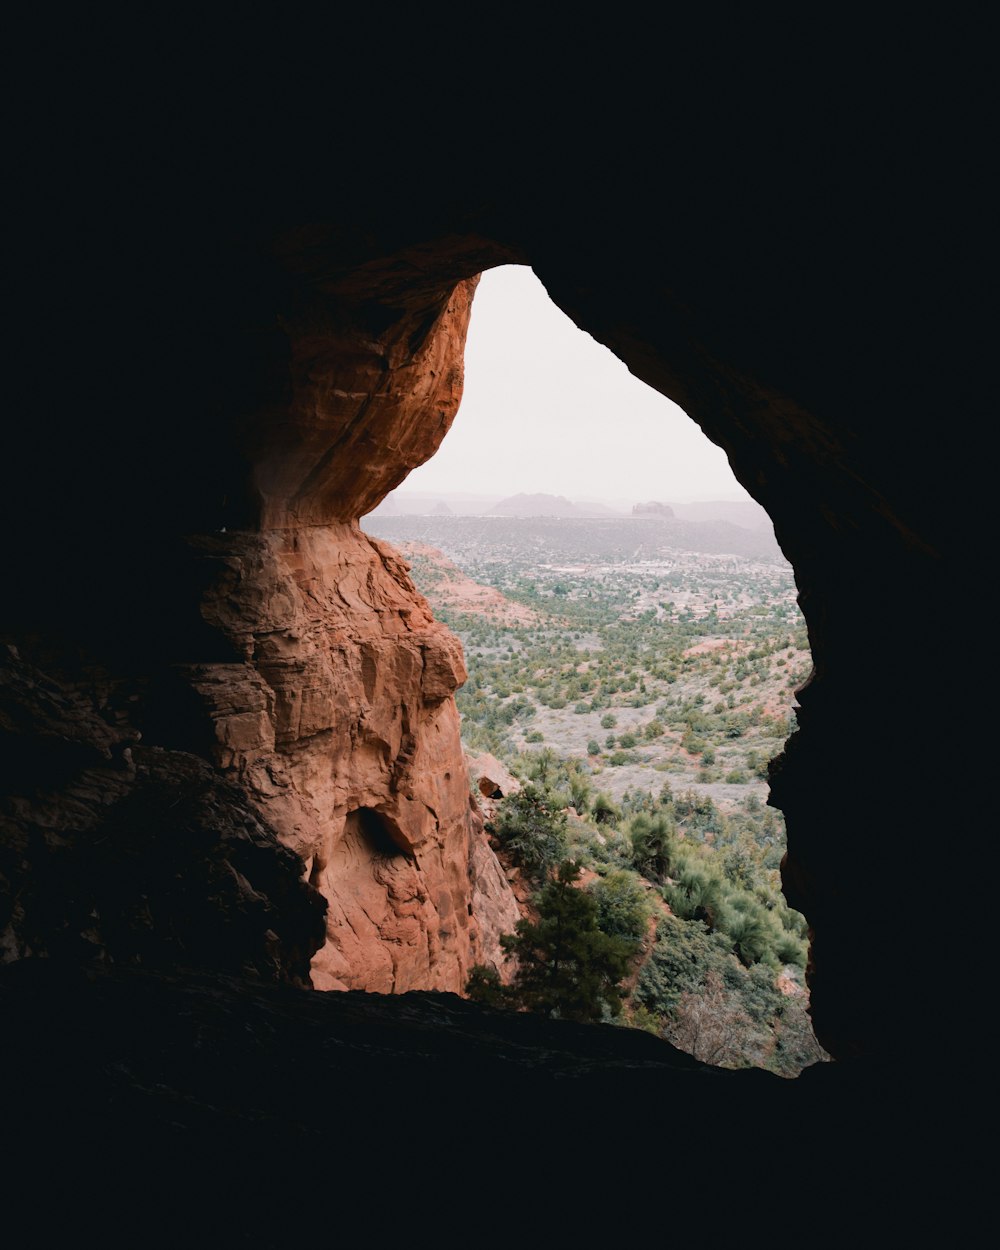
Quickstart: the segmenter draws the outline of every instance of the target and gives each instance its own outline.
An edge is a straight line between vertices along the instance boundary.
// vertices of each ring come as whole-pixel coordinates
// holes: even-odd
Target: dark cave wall
[[[648,382],[676,399],[728,453],[738,478],[768,510],[797,577],[817,671],[801,698],[800,726],[775,774],[774,797],[788,818],[787,892],[814,925],[813,1012],[822,1041],[835,1054],[885,1055],[920,1035],[920,1000],[931,954],[917,966],[900,947],[900,912],[921,894],[927,856],[947,818],[944,799],[926,782],[938,769],[921,690],[913,679],[945,631],[961,497],[952,451],[925,436],[948,408],[960,328],[941,311],[952,280],[922,211],[869,153],[853,154],[849,183],[830,162],[787,162],[779,152],[769,166],[751,168],[746,157],[697,162],[668,206],[637,172],[566,159],[556,170],[538,166],[504,183],[410,171],[405,200],[367,182],[348,202],[331,186],[327,224],[291,227],[259,206],[255,219],[97,221],[85,248],[67,223],[61,240],[69,271],[54,312],[36,288],[18,420],[10,433],[6,532],[22,536],[6,550],[6,638],[72,676],[93,665],[134,687],[170,685],[182,665],[235,661],[231,642],[202,615],[206,568],[190,558],[192,536],[350,521],[432,447],[419,421],[398,440],[392,418],[415,355],[433,350],[432,331],[457,283],[498,262],[531,263],[558,304]],[[209,717],[196,700],[188,713],[146,718],[143,743],[211,755]],[[336,430],[327,420],[336,389],[353,396]],[[874,951],[883,975],[869,975]]]

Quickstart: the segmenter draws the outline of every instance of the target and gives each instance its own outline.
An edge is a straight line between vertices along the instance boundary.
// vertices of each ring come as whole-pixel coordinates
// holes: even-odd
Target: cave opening
[[[352,837],[363,846],[373,860],[390,861],[410,857],[412,853],[401,834],[383,814],[370,807],[361,807],[348,814],[345,821],[345,837]]]
[[[754,88],[716,92],[699,79],[684,108],[594,89],[613,57],[599,47],[578,94],[600,124],[559,111],[550,133],[511,115],[508,72],[493,125],[462,105],[468,60],[415,61],[418,81],[384,133],[421,133],[399,144],[340,109],[358,144],[318,165],[324,185],[307,195],[329,222],[318,226],[254,141],[248,183],[276,194],[239,196],[215,161],[158,159],[160,129],[121,108],[128,134],[103,122],[66,131],[84,158],[74,179],[47,143],[34,144],[60,184],[19,249],[26,297],[14,303],[23,348],[11,373],[3,726],[14,803],[4,810],[4,954],[25,974],[55,972],[44,941],[62,927],[99,952],[99,918],[70,909],[73,875],[49,870],[49,862],[105,836],[114,808],[137,789],[163,801],[169,845],[178,778],[192,777],[193,831],[212,851],[200,895],[280,958],[267,977],[299,979],[315,944],[292,852],[331,849],[345,815],[361,805],[405,809],[429,865],[438,849],[426,813],[450,814],[444,759],[449,684],[443,646],[422,664],[436,638],[416,605],[348,532],[405,464],[420,463],[409,433],[448,423],[428,381],[424,408],[390,429],[387,398],[447,372],[429,350],[410,368],[437,309],[458,283],[506,258],[530,260],[559,304],[726,445],[743,483],[774,517],[809,619],[816,673],[772,791],[790,820],[786,886],[815,928],[812,993],[820,1035],[844,1062],[795,1088],[799,1118],[782,1119],[755,1154],[796,1181],[779,1198],[815,1224],[846,1209],[845,1227],[959,1223],[979,1210],[975,1122],[989,1074],[969,1062],[967,1032],[929,987],[946,987],[951,1005],[978,1001],[982,956],[956,959],[948,941],[912,949],[912,913],[933,901],[926,865],[960,832],[953,787],[943,775],[941,703],[927,677],[963,589],[970,530],[969,448],[981,445],[983,402],[973,371],[982,337],[981,96],[988,77],[956,24],[768,33],[770,58],[743,41],[723,60],[748,69]],[[278,1023],[270,1009],[250,1031],[245,1012],[264,995],[214,991],[234,1045],[192,1010],[193,978],[161,1012],[132,979],[116,1016],[91,1029],[68,978],[40,979],[28,999],[38,1028],[14,998],[4,1039],[36,1067],[9,1062],[18,1114],[9,1118],[26,1177],[58,1133],[77,1153],[74,1213],[120,1194],[139,1212],[149,1177],[165,1176],[164,1193],[187,1192],[145,1147],[177,1151],[174,1120],[190,1114],[191,1140],[213,1119],[253,1144],[244,1155],[207,1143],[206,1183],[250,1226],[261,1204],[228,1201],[264,1158],[312,1191],[386,1150],[386,1127],[436,1105],[414,1061],[345,1045],[339,1082],[316,1079],[329,1054],[285,1028],[269,1087],[257,1057]],[[411,895],[385,919],[383,948],[416,954],[385,973],[385,984],[451,987],[464,970],[460,943],[441,944],[439,887],[460,877],[445,853],[426,902]],[[719,1125],[760,1128],[766,1082],[742,1118],[725,1102],[741,1080],[691,1078],[697,1089],[679,1108],[674,1083],[651,1086],[642,1120],[706,1126],[690,1164],[718,1192]],[[468,1153],[470,1089],[493,1089],[488,1079],[449,1081],[463,1116],[424,1115],[425,1156],[437,1165],[445,1138]],[[493,1124],[523,1152],[529,1099],[509,1083],[493,1096]],[[220,1095],[280,1091],[257,1115],[233,1117]],[[482,161],[456,160],[455,119],[468,112]],[[647,1141],[607,1115],[582,1140]],[[203,750],[197,711],[170,679],[194,682],[213,735]],[[151,1063],[157,1055],[206,1077],[174,1087]],[[132,1055],[72,1045],[89,1034],[109,1041],[137,1036]],[[209,608],[192,563],[225,581]],[[557,1081],[581,1111],[593,1114],[588,1086]],[[297,996],[303,1022],[338,996]],[[420,108],[430,73],[443,82],[441,106]],[[340,1169],[318,1159],[317,1142],[341,1142]],[[139,723],[132,675],[149,689],[149,712]],[[133,1166],[117,1174],[102,1146],[113,1142]],[[593,1171],[593,1157],[567,1153],[577,1177]],[[318,623],[319,606],[333,611],[339,638]],[[370,636],[376,671],[355,661]],[[99,137],[98,161],[76,132]],[[207,942],[197,955],[207,968],[217,951]]]
[[[544,792],[569,817],[563,853],[583,860],[596,893],[629,892],[647,930],[626,1018],[712,1063],[736,1067],[754,1063],[790,1076],[823,1057],[806,1014],[807,923],[784,899],[778,872],[785,844],[781,813],[768,805],[768,767],[795,726],[796,692],[811,674],[811,656],[791,568],[777,544],[769,518],[734,477],[726,457],[679,407],[646,385],[553,305],[531,269],[506,265],[482,276],[474,303],[466,349],[463,405],[439,450],[364,518],[363,528],[401,549],[417,586],[463,643],[470,678],[458,695],[465,749],[497,757],[524,788]],[[508,781],[489,770],[476,781],[482,808],[501,828]],[[770,1021],[762,1030],[760,997],[771,994]],[[666,952],[685,946],[688,967]]]

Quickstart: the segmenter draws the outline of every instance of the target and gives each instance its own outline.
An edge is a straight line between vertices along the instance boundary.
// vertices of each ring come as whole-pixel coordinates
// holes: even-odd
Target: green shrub
[[[567,849],[566,820],[565,813],[553,807],[548,796],[528,783],[518,793],[507,796],[500,804],[497,815],[491,827],[503,846],[528,877],[539,881],[543,880],[565,856]]]
[[[727,934],[737,955],[743,964],[748,966],[774,956],[771,947],[774,932],[764,917],[758,911],[748,908],[741,910],[725,910],[719,917],[720,926]]]
[[[635,874],[624,870],[615,870],[607,873],[602,879],[591,886],[590,891],[597,903],[597,913],[598,923],[602,931],[612,936],[622,938],[637,947],[645,937],[647,924],[651,911],[646,892]]]
[[[621,811],[609,796],[603,792],[599,792],[593,799],[591,807],[591,814],[597,824],[614,824],[621,818]]]
[[[795,965],[804,970],[807,962],[807,947],[806,943],[787,933],[777,939],[774,945],[774,952],[780,963]]]
[[[539,921],[519,920],[514,935],[504,935],[500,942],[508,954],[518,959],[518,969],[509,992],[512,1000],[521,1008],[571,1020],[592,1021],[601,1019],[605,1013],[617,1016],[621,1007],[620,981],[626,976],[635,944],[603,932],[598,923],[598,903],[590,892],[575,888],[581,866],[573,861],[560,864],[555,874],[535,900]]]
[[[733,962],[724,939],[710,933],[705,925],[699,922],[689,923],[672,916],[663,918],[657,927],[656,942],[650,957],[641,968],[635,995],[641,1004],[661,1015],[670,1015],[685,991],[696,989],[704,983],[705,976],[710,970],[723,967],[726,960]]]
[[[674,872],[678,875],[675,884],[667,888],[667,900],[673,912],[683,919],[704,921],[710,928],[716,928],[724,913],[727,892],[723,883],[714,873],[690,861],[686,861]]]
[[[637,871],[651,881],[662,882],[671,870],[672,864],[676,856],[676,828],[671,818],[661,811],[654,816],[639,812],[629,823],[628,834],[630,840],[632,862]]]
[[[466,995],[474,1001],[495,1009],[504,1009],[512,1006],[507,991],[496,968],[491,965],[475,964],[471,970],[465,988]]]
[[[591,785],[586,776],[580,773],[571,773],[569,777],[569,789],[572,805],[578,813],[588,810],[591,791]]]

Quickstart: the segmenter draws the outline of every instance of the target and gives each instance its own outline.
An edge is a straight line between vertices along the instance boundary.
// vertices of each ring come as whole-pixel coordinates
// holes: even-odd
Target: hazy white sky
[[[505,266],[485,272],[475,295],[468,338],[464,397],[453,426],[435,457],[411,473],[400,490],[480,493],[486,495],[545,492],[575,499],[625,501],[748,498],[732,474],[724,452],[709,441],[679,407],[632,376],[616,356],[578,328],[550,300],[542,284],[527,266]]]

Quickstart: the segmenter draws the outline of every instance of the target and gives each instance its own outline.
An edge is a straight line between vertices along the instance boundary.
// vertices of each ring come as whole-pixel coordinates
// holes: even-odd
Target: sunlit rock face
[[[310,883],[328,900],[326,942],[312,961],[315,986],[397,992],[415,988],[461,989],[484,940],[472,893],[482,889],[488,899],[507,887],[499,873],[490,873],[490,852],[472,806],[453,693],[467,677],[460,645],[415,590],[399,555],[349,522],[203,538],[198,550],[220,570],[203,603],[203,615],[229,642],[241,663],[190,666],[184,674],[212,720],[215,759],[224,774],[235,779],[281,836],[304,860]]]

